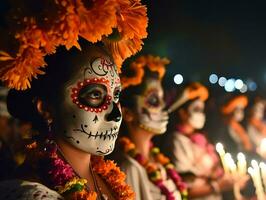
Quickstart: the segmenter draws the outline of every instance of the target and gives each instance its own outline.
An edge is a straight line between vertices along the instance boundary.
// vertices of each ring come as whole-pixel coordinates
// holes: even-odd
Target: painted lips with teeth
[[[101,131],[97,131],[96,133],[88,132],[84,129],[84,125],[82,123],[80,127],[81,128],[75,129],[72,130],[75,132],[81,132],[89,136],[87,137],[89,138],[94,137],[92,138],[97,139],[99,136],[99,138],[105,140],[107,139],[112,140],[116,139],[118,135],[118,129],[115,125],[115,127],[110,129],[111,130]]]

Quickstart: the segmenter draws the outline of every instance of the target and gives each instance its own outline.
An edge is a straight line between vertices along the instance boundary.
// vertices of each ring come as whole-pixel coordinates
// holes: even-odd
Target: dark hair
[[[47,57],[46,60],[47,66],[44,70],[46,74],[38,76],[38,79],[34,79],[31,84],[31,88],[27,90],[23,91],[17,91],[13,89],[9,92],[7,99],[7,106],[9,111],[12,116],[21,120],[28,121],[32,122],[34,128],[41,132],[47,130],[47,124],[44,120],[39,114],[36,109],[35,102],[36,99],[39,98],[49,105],[54,106],[59,104],[61,100],[59,95],[62,91],[63,84],[69,80],[74,70],[79,70],[79,67],[85,66],[83,65],[88,62],[88,53],[93,45],[83,40],[80,41],[82,51],[78,50],[77,48],[73,48],[68,51],[62,47],[58,48],[56,54]],[[101,43],[96,45],[99,49],[103,50]]]

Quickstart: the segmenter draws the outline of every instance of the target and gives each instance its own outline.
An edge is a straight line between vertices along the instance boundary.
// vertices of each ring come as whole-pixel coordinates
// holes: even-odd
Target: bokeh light
[[[240,90],[241,93],[243,93],[247,92],[248,88],[246,84],[243,84],[243,86]]]
[[[253,81],[248,82],[248,86],[247,84],[249,90],[251,91],[255,91],[257,88],[257,84]]]
[[[230,79],[228,80],[227,80],[224,86],[225,90],[225,91],[229,92],[233,92],[235,89],[235,79]]]
[[[177,84],[178,85],[183,83],[183,79],[184,80],[182,75],[181,74],[177,74],[174,76],[174,80],[175,84]]]
[[[239,90],[243,87],[244,84],[242,80],[241,79],[237,79],[235,82],[235,88]]]
[[[213,84],[217,83],[218,81],[218,76],[215,74],[211,74],[209,77],[209,82]]]
[[[224,87],[227,80],[225,77],[220,77],[218,81],[218,84],[222,87]]]

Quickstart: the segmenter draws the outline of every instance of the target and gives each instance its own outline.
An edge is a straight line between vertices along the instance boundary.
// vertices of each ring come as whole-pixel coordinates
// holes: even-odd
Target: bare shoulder
[[[0,199],[11,200],[30,200],[28,199],[35,200],[62,200],[64,199],[61,195],[45,186],[39,183],[20,180],[7,180],[9,181],[4,181],[0,182]]]

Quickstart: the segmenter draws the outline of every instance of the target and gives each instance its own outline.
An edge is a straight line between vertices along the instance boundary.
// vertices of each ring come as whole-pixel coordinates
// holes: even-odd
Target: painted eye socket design
[[[82,82],[78,82],[76,87],[73,87],[72,90],[71,96],[73,103],[77,105],[80,109],[84,109],[85,111],[98,113],[108,109],[108,107],[111,103],[111,101],[112,97],[108,94],[108,91],[107,86],[109,81],[104,78],[95,78],[91,79],[87,79]]]
[[[84,87],[79,91],[78,98],[79,101],[82,105],[87,106],[92,108],[96,108],[101,106],[105,103],[107,95],[107,87],[101,84],[91,84]]]
[[[203,113],[204,113],[204,108],[197,106],[196,108],[195,106],[192,110],[192,112]]]
[[[155,108],[160,106],[160,101],[159,97],[157,93],[153,93],[149,95],[146,101],[146,103],[149,105],[147,106],[153,107]]]

